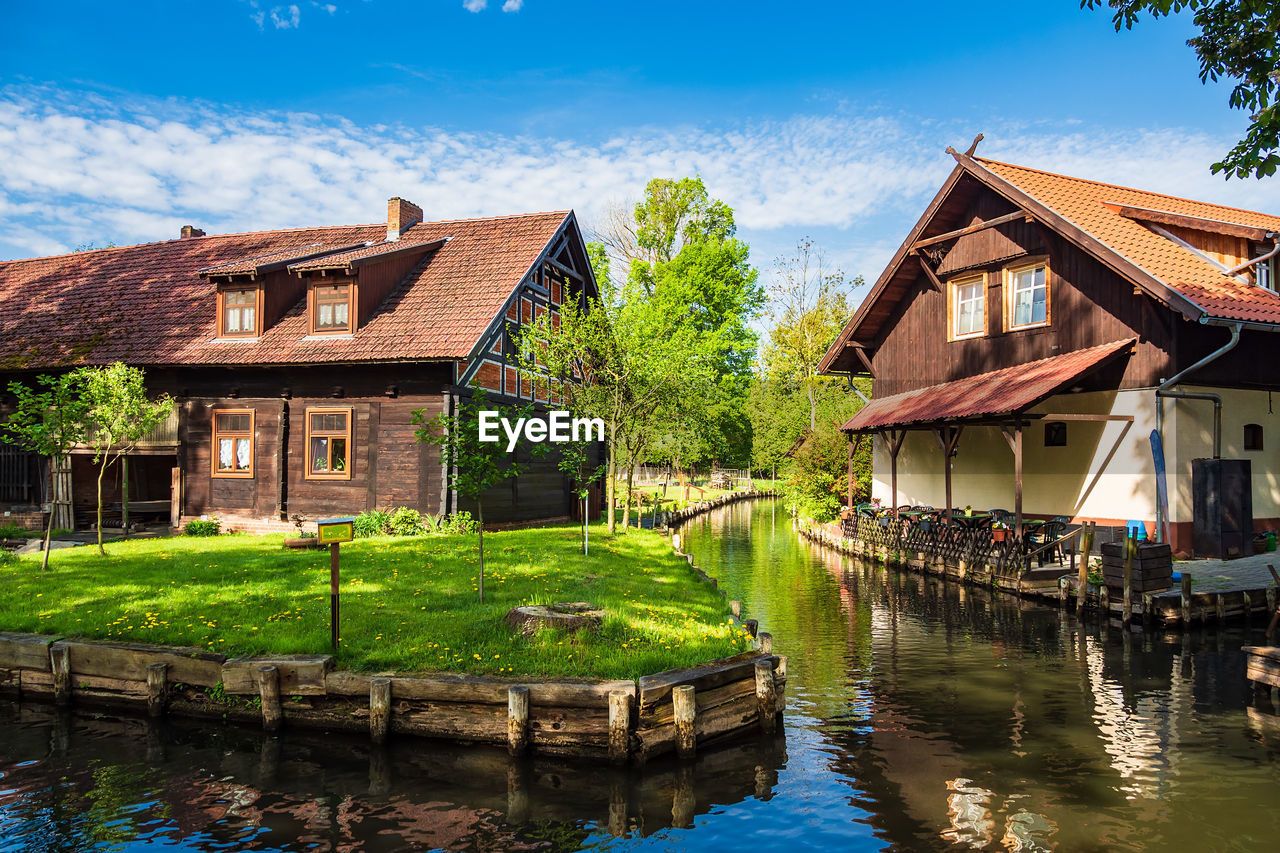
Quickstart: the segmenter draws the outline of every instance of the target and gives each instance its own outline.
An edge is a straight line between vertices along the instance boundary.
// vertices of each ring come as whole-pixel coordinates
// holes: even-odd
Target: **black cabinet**
[[[1224,459],[1193,459],[1192,464],[1193,515],[1193,545],[1196,556],[1227,559],[1251,554],[1253,527],[1251,469],[1250,460]]]

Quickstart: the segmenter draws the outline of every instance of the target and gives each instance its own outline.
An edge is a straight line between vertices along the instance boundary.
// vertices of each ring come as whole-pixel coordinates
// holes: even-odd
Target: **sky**
[[[128,244],[174,238],[185,223],[216,233],[294,226],[369,223],[385,219],[385,199],[396,194],[420,204],[431,219],[573,208],[590,229],[609,206],[635,202],[649,178],[700,174],[712,195],[731,205],[762,277],[806,235],[815,239],[833,265],[873,282],[953,165],[945,147],[964,148],[981,131],[979,154],[1044,169],[1271,212],[1280,211],[1280,179],[1225,181],[1208,170],[1242,135],[1248,116],[1227,106],[1227,83],[1201,84],[1187,16],[1144,22],[1117,34],[1106,11],[1081,10],[1076,0],[967,3],[554,2],[549,0],[337,0],[279,4],[266,0],[60,3],[56,6],[0,0],[6,36],[0,51],[0,259],[59,253],[87,244]]]

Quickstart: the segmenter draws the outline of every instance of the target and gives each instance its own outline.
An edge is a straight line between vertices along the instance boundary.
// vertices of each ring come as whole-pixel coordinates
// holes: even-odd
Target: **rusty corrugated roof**
[[[1137,339],[1130,338],[887,397],[874,399],[851,418],[841,429],[850,431],[863,431],[919,424],[972,419],[1023,411],[1128,349]]]

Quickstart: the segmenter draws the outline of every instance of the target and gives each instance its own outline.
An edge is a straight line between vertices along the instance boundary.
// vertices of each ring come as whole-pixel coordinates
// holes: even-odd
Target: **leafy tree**
[[[1200,81],[1205,82],[1225,77],[1236,81],[1229,98],[1231,108],[1249,110],[1251,123],[1245,135],[1221,161],[1212,165],[1212,172],[1243,178],[1252,175],[1259,178],[1274,175],[1280,163],[1280,56],[1280,5],[1272,0],[1082,0],[1082,8],[1093,9],[1106,6],[1114,10],[1113,21],[1116,30],[1132,28],[1144,13],[1156,18],[1192,9],[1194,23],[1202,34],[1187,41],[1200,58]]]
[[[42,375],[36,378],[42,390],[31,389],[19,382],[10,382],[9,391],[17,400],[17,410],[3,426],[3,432],[10,441],[28,450],[48,458],[50,495],[56,501],[54,472],[74,446],[85,439],[86,403],[82,396],[80,375],[73,372],[56,376]],[[56,513],[56,503],[46,522],[42,568],[48,570],[51,534]]]
[[[581,501],[582,515],[583,549],[584,556],[589,553],[589,532],[588,501],[590,484],[599,477],[602,467],[591,463],[591,443],[583,441],[573,441],[559,444],[560,457],[557,461],[558,470],[565,474],[573,485],[573,494]]]
[[[426,410],[415,410],[412,422],[420,428],[416,432],[416,440],[439,447],[442,458],[450,461],[450,477],[453,488],[476,503],[479,538],[479,568],[478,583],[479,601],[484,602],[483,496],[486,492],[505,480],[518,476],[524,466],[518,462],[516,452],[508,453],[506,440],[499,429],[500,440],[494,442],[480,441],[480,417],[482,412],[495,411],[513,423],[532,414],[532,406],[502,406],[491,403],[484,392],[476,386],[471,396],[460,398],[455,414],[450,416],[447,412],[428,417]],[[539,455],[547,450],[547,444],[530,445],[530,452]]]
[[[108,467],[131,451],[139,441],[162,423],[172,413],[174,403],[166,394],[153,401],[146,396],[144,370],[117,362],[104,367],[88,367],[74,371],[83,390],[87,443],[94,451],[94,463],[99,466],[97,482],[97,541],[100,554],[105,555],[103,543],[103,484]]]

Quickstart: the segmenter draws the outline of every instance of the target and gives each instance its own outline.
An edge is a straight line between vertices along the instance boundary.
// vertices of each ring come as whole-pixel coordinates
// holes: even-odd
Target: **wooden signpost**
[[[339,590],[340,574],[339,553],[340,543],[352,541],[354,537],[354,517],[340,517],[342,518],[320,519],[317,523],[317,540],[320,545],[328,545],[330,550],[330,588],[331,610],[331,647],[336,653],[339,645]]]

